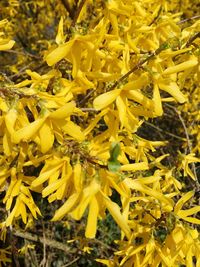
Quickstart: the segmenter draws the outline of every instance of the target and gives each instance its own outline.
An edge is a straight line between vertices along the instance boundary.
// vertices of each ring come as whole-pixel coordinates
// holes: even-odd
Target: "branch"
[[[200,15],[195,15],[197,16],[194,16],[190,18],[184,19],[176,23],[177,25],[182,24],[188,21],[198,19],[200,18]]]
[[[77,262],[80,258],[80,256],[76,257],[75,259],[68,263],[64,265],[61,266],[64,267],[72,266],[73,263]]]
[[[74,249],[70,247],[66,244],[48,238],[40,237],[37,235],[26,232],[23,232],[19,230],[13,230],[13,235],[14,235],[21,238],[30,240],[31,241],[38,242],[42,244],[44,244],[44,243],[48,246],[56,249],[61,250],[68,253],[70,252],[70,254],[73,253],[77,253],[77,249]]]
[[[86,1],[87,0],[82,0],[76,10],[74,15],[73,20],[71,24],[71,27],[74,27],[77,21],[81,11]]]
[[[20,98],[33,98],[38,99],[38,96],[34,95],[27,95],[24,93],[17,90],[18,88],[17,89],[12,87],[0,87],[0,96],[5,96],[3,97],[8,96],[8,97],[11,96],[9,97],[18,96]],[[10,90],[11,89],[13,90]]]
[[[157,19],[158,19],[160,15],[162,10],[162,5],[159,9],[158,14],[156,16],[148,26],[150,26],[155,23]]]
[[[167,131],[162,129],[155,125],[147,121],[144,121],[145,124],[159,131],[164,133],[165,134],[174,138],[182,141],[186,141],[186,139],[182,137],[178,136]]]
[[[30,53],[25,50],[25,52],[13,50],[6,50],[5,52],[4,50],[4,54],[6,51],[6,53],[10,53],[22,55],[31,57],[36,59],[40,59],[41,61],[42,58],[40,56],[36,55]]]
[[[150,61],[153,57],[158,55],[164,50],[169,47],[166,41],[165,43],[161,44],[159,48],[155,50],[152,54],[145,59],[142,60],[129,71],[115,82],[113,86],[110,87],[110,91],[114,89],[115,88],[131,74],[143,66],[146,62]],[[189,47],[195,39],[199,38],[200,36],[200,32],[198,32],[189,39],[186,44],[186,47]]]
[[[166,47],[168,47],[167,43],[163,43],[159,48],[155,50],[152,54],[145,59],[142,60],[129,71],[115,82],[113,86],[111,86],[110,91],[114,89],[116,87],[123,81],[131,74],[143,66],[146,62],[150,61],[153,57],[159,55],[162,51],[166,49]]]
[[[183,127],[185,134],[187,142],[188,151],[191,155],[192,151],[192,143],[190,139],[188,131],[184,121],[179,111],[174,107],[168,104],[166,104],[166,105],[174,110],[178,117]],[[200,187],[197,176],[195,164],[193,161],[191,164],[193,173],[196,180],[196,184],[197,190],[200,190]],[[187,150],[186,153],[187,155]]]
[[[81,111],[86,112],[98,112],[96,109],[92,108],[81,108],[80,107]]]
[[[66,10],[69,14],[70,18],[73,19],[73,12],[68,1],[69,0],[61,0],[62,3]]]
[[[192,44],[195,39],[200,38],[200,32],[199,32],[195,34],[187,41],[186,46],[187,47],[188,47]]]

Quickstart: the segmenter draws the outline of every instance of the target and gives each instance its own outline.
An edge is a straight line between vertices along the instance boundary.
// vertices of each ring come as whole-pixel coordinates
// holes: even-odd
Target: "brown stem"
[[[167,43],[164,43],[149,56],[145,59],[142,60],[130,70],[124,75],[115,82],[113,86],[111,86],[110,91],[114,89],[116,87],[123,81],[131,74],[143,66],[146,62],[150,61],[153,57],[158,55],[159,54],[165,49],[166,49]]]
[[[38,242],[42,244],[45,242],[46,245],[48,246],[71,254],[72,253],[77,253],[77,250],[70,247],[66,244],[51,239],[38,236],[38,235],[26,232],[23,232],[19,230],[13,230],[13,235],[14,235],[21,238],[26,239],[27,239],[34,242]]]
[[[149,25],[150,26],[155,23],[157,19],[158,19],[160,15],[162,10],[162,5],[159,9],[157,16],[155,17]]]
[[[0,87],[0,96],[5,96],[3,97],[9,96],[7,97],[11,96],[9,97],[14,96],[18,96],[20,98],[33,98],[37,99],[39,98],[35,95],[27,95],[22,92],[18,91],[17,89],[12,87],[11,88],[7,87],[9,88],[4,87]]]
[[[71,27],[74,27],[77,21],[81,11],[86,1],[87,0],[82,0],[76,10],[74,15],[73,20],[71,24]]]
[[[96,109],[92,108],[79,108],[84,112],[98,112]]]
[[[73,19],[73,12],[68,1],[69,0],[61,0],[62,3],[65,8],[69,14],[70,18]]]
[[[166,105],[174,110],[178,117],[183,127],[185,134],[187,142],[187,145],[188,149],[187,149],[190,154],[192,153],[192,145],[189,135],[188,131],[183,118],[182,117],[179,111],[174,107],[168,104],[166,104]],[[193,173],[196,180],[196,186],[197,190],[200,190],[200,187],[197,176],[195,164],[193,161],[191,164]],[[187,155],[187,150],[186,153]]]
[[[187,47],[188,47],[192,44],[195,39],[200,38],[200,32],[199,32],[195,34],[187,41],[186,46]]]
[[[68,263],[64,265],[62,265],[62,267],[66,267],[74,265],[72,264],[76,262],[80,259],[80,256],[76,257],[75,259]]]
[[[183,141],[187,140],[185,138],[178,136],[167,131],[162,129],[155,125],[147,121],[144,121],[145,124],[157,130],[158,131],[165,133],[164,134],[172,137],[179,140]]]
[[[184,19],[178,22],[177,21],[177,25],[182,24],[188,21],[198,19],[200,18],[200,15],[195,15],[197,16],[194,16],[190,18]]]

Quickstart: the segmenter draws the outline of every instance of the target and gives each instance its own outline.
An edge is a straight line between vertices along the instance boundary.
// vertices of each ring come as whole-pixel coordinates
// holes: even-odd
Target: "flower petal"
[[[109,92],[103,93],[105,94],[100,95],[94,99],[93,105],[96,110],[100,110],[106,107],[112,103],[113,102],[114,102],[118,95],[119,95],[121,91],[120,89],[117,89],[113,90]]]

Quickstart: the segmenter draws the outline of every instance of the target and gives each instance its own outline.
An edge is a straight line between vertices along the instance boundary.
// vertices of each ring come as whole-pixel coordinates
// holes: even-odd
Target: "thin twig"
[[[188,47],[192,44],[195,39],[200,38],[200,32],[199,32],[195,34],[187,41],[186,46],[187,47]]]
[[[66,10],[69,14],[70,18],[73,19],[73,12],[68,1],[69,0],[61,0],[62,3]]]
[[[60,250],[64,251],[68,253],[77,253],[77,249],[74,249],[70,247],[66,244],[59,242],[58,241],[47,238],[46,237],[44,241],[44,237],[41,237],[35,234],[30,233],[26,232],[23,232],[19,230],[13,230],[13,234],[18,237],[20,237],[24,239],[27,239],[32,241],[41,243],[42,245],[45,242],[47,246]]]
[[[155,50],[152,54],[145,59],[142,60],[130,70],[124,75],[120,78],[110,87],[110,91],[114,89],[116,87],[123,81],[131,74],[142,67],[145,63],[151,60],[155,56],[159,55],[162,51],[166,49],[167,45],[167,43],[163,43],[159,48]]]
[[[194,17],[184,19],[176,23],[177,25],[182,24],[191,20],[199,19],[200,17],[200,15],[195,15],[197,16],[192,16]]]
[[[153,124],[147,121],[144,121],[145,124],[157,130],[158,131],[165,133],[165,134],[174,138],[182,141],[186,141],[186,139],[182,137],[178,136],[167,131],[162,129],[157,126],[156,126]]]
[[[96,109],[92,108],[79,108],[84,112],[98,112]]]
[[[106,244],[100,240],[96,239],[93,239],[93,242],[95,242],[101,245],[106,248],[115,252],[118,250]]]
[[[18,251],[16,247],[16,241],[13,235],[13,228],[11,224],[9,227],[10,231],[9,234],[10,232],[10,236],[11,250],[12,254],[13,262],[14,263],[16,267],[20,267],[18,256]],[[8,211],[8,214],[10,214],[10,211]]]
[[[4,54],[6,51],[6,53],[10,53],[22,55],[31,57],[37,59],[41,59],[41,57],[37,55],[32,54],[28,52],[24,52],[13,50],[6,50],[5,52],[4,50]]]
[[[9,76],[9,79],[13,80],[11,79],[16,78],[17,78],[22,75],[26,73],[26,71],[25,70],[29,68],[34,62],[30,62],[29,64],[21,68],[18,72],[18,73],[13,74]]]
[[[38,99],[38,96],[34,95],[31,95],[25,94],[22,92],[18,91],[18,88],[8,87],[0,87],[0,95],[3,96],[18,96],[20,98],[33,98]]]
[[[93,89],[89,91],[88,92],[83,98],[83,99],[78,102],[79,107],[80,106],[84,104],[90,97],[94,92],[94,89]]]
[[[72,266],[73,263],[77,262],[80,258],[80,256],[77,257],[72,261],[64,265],[61,266],[64,267]]]
[[[87,0],[82,0],[78,6],[75,12],[75,14],[73,18],[73,20],[71,24],[71,28],[73,28],[75,25],[77,21],[81,11],[86,1]]]
[[[43,234],[43,238],[44,242],[43,243],[43,258],[39,266],[39,267],[43,267],[41,266],[45,267],[47,261],[46,256],[46,238],[44,224],[42,221]]]
[[[190,139],[188,131],[183,118],[182,117],[179,111],[174,107],[168,104],[166,104],[166,105],[174,110],[178,117],[183,127],[186,138],[187,144],[187,148],[186,155],[188,151],[190,155],[192,152],[192,143]],[[196,180],[196,185],[198,190],[200,190],[200,186],[198,181],[197,176],[195,164],[193,161],[191,164],[193,173]]]
[[[150,26],[155,23],[157,19],[158,19],[160,15],[162,10],[162,6],[160,6],[158,13],[156,16],[149,25]]]

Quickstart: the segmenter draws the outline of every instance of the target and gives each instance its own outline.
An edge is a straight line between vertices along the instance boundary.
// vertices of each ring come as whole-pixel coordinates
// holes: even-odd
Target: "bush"
[[[13,264],[17,266],[126,266],[200,266],[199,215],[200,207],[199,202],[200,130],[199,126],[200,76],[199,59],[200,23],[196,1],[183,1],[159,1],[91,0],[70,1],[64,0],[16,1],[1,1],[0,6],[2,11],[0,25],[2,32],[0,42],[1,58],[0,115],[1,144],[0,159],[0,207],[2,212],[0,226],[1,247],[0,252],[0,266],[8,266]]]

